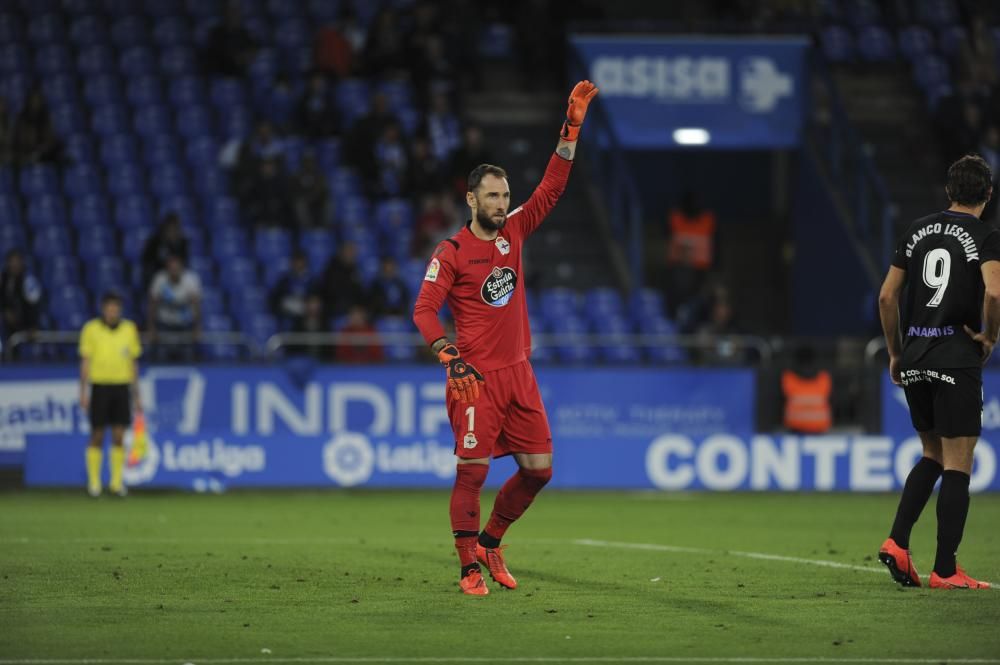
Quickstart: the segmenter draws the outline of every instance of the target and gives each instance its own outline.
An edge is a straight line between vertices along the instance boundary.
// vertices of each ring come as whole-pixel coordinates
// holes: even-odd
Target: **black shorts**
[[[902,370],[901,377],[914,428],[919,432],[930,432],[946,438],[977,436],[981,433],[983,401],[982,369],[978,367],[951,369],[914,369]]]
[[[91,392],[89,416],[91,428],[101,428],[111,426],[121,426],[126,427],[131,424],[131,405],[130,386],[126,384],[122,385],[109,385],[93,384]]]

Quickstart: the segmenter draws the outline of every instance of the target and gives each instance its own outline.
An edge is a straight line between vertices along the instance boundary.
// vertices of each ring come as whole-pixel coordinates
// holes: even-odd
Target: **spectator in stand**
[[[303,315],[296,320],[291,329],[292,332],[301,333],[326,333],[330,330],[328,321],[324,311],[323,301],[320,295],[315,293],[310,293],[305,297]],[[331,351],[329,346],[317,344],[296,344],[288,346],[288,353],[292,355],[308,355],[318,360],[330,358]]]
[[[333,24],[322,27],[317,34],[315,50],[315,62],[318,69],[341,79],[349,77],[354,71],[358,53],[364,48],[365,32],[358,23],[357,15],[350,3],[343,3],[337,21]]]
[[[147,240],[144,246],[141,260],[142,270],[143,287],[148,288],[154,276],[166,267],[167,257],[172,256],[178,256],[185,265],[189,259],[189,241],[183,234],[179,216],[174,212],[167,212],[157,229]]]
[[[993,192],[1000,192],[1000,127],[994,124],[989,126],[985,132],[978,151],[990,167],[993,174]],[[993,194],[981,217],[985,221],[996,221],[997,209],[997,194]]]
[[[440,191],[446,182],[446,177],[443,163],[432,154],[428,139],[423,136],[415,136],[411,143],[410,166],[407,173],[408,178],[406,186],[407,195],[421,197],[430,193]]]
[[[363,54],[365,70],[374,77],[384,76],[388,72],[406,68],[405,46],[396,9],[387,7],[379,11],[369,31]]]
[[[669,212],[669,236],[667,252],[668,283],[669,287],[668,302],[680,305],[697,293],[704,285],[706,276],[715,263],[715,248],[716,222],[714,212],[702,208],[693,192],[687,190],[682,196],[680,205]]]
[[[270,296],[270,301],[272,313],[279,321],[283,330],[297,330],[306,314],[306,303],[309,296],[313,294],[314,288],[314,281],[309,269],[308,256],[301,250],[295,250],[291,257],[289,270],[283,274],[272,290]]]
[[[292,195],[297,224],[301,228],[325,228],[330,226],[332,222],[332,209],[329,190],[324,174],[320,170],[315,154],[311,151],[304,154],[298,172],[292,177]]]
[[[51,117],[40,87],[36,86],[30,91],[23,107],[16,119],[13,132],[13,153],[16,161],[22,165],[60,161],[61,146],[54,133]]]
[[[461,142],[460,124],[456,115],[452,112],[447,95],[442,92],[438,92],[433,95],[431,103],[431,110],[427,117],[427,133],[430,139],[432,152],[434,156],[443,162],[448,162],[454,151],[458,149]]]
[[[486,148],[481,128],[475,125],[467,125],[463,132],[463,142],[452,155],[450,162],[450,179],[453,184],[453,188],[457,196],[464,197],[467,187],[467,178],[469,173],[480,164],[491,164],[496,163],[493,154]]]
[[[0,332],[3,343],[1,346],[6,347],[8,339],[15,333],[25,331],[33,332],[38,329],[40,318],[40,305],[43,293],[40,282],[27,270],[22,252],[15,249],[7,252],[2,272],[0,274]]]
[[[402,133],[398,123],[390,123],[384,127],[382,134],[377,142],[374,149],[379,178],[374,188],[381,196],[392,197],[398,196],[403,192],[407,177],[408,158],[406,149],[402,141]]]
[[[336,135],[340,126],[339,113],[333,99],[329,84],[323,72],[319,70],[315,70],[310,74],[306,88],[299,100],[296,112],[298,132],[304,136],[314,140]]]
[[[0,166],[4,166],[10,163],[12,159],[12,122],[7,101],[4,97],[0,97]]]
[[[178,342],[172,339],[173,344],[157,345],[155,355],[162,360],[177,360],[188,361],[193,358],[194,350],[193,342],[197,341],[201,331],[201,306],[202,286],[198,275],[187,269],[180,257],[174,255],[167,258],[166,265],[154,278],[149,290],[150,304],[148,310],[148,329],[152,342],[156,344],[160,334],[188,334],[191,338]]]
[[[360,272],[357,261],[357,247],[352,243],[343,243],[337,254],[330,259],[324,271],[322,282],[326,309],[329,314],[336,317],[343,316],[354,306],[363,306],[367,298],[367,293]]]
[[[294,223],[294,214],[289,193],[288,181],[277,158],[264,158],[259,163],[257,175],[249,183],[240,198],[246,217],[255,227],[282,227],[291,228]]]
[[[962,83],[966,84],[978,94],[986,94],[998,84],[997,63],[997,46],[991,33],[990,27],[983,17],[977,16],[972,23],[972,28],[969,37],[961,42],[959,60],[959,68],[958,77]]]
[[[401,276],[396,261],[391,257],[384,257],[381,262],[380,271],[371,288],[370,303],[371,311],[375,317],[392,316],[404,316],[410,310],[410,293],[405,281]]]
[[[202,57],[206,68],[210,74],[228,77],[243,77],[257,48],[255,41],[244,27],[238,2],[230,1],[226,6],[223,21],[215,26],[209,33],[202,50]]]
[[[335,350],[336,361],[347,363],[376,363],[383,361],[384,355],[382,346],[376,341],[372,343],[366,343],[359,341],[353,344],[338,344]],[[377,335],[376,331],[370,320],[368,311],[361,305],[350,307],[345,324],[337,332],[348,334],[369,335]]]
[[[699,353],[702,361],[718,364],[743,363],[745,352],[728,337],[741,333],[734,315],[732,300],[727,290],[723,288],[717,288],[710,306],[708,319],[698,327],[697,334],[704,344]]]
[[[389,101],[384,93],[378,92],[373,95],[371,110],[355,122],[347,135],[345,143],[345,156],[348,162],[357,168],[366,182],[377,182],[378,176],[377,164],[375,160],[375,143],[382,135],[384,128],[388,125],[399,121],[389,109]]]
[[[444,239],[454,232],[453,226],[457,217],[457,212],[450,192],[445,190],[426,195],[422,198],[420,215],[417,219],[414,234],[414,256],[426,256]]]
[[[251,187],[254,179],[259,175],[261,161],[268,158],[284,160],[285,154],[285,145],[275,134],[273,126],[269,121],[264,120],[257,123],[253,133],[249,138],[232,140],[223,148],[220,161],[225,168],[230,169],[233,189],[240,195]]]

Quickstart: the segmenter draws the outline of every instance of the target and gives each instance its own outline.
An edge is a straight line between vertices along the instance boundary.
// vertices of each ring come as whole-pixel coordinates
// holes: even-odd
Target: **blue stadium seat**
[[[411,362],[416,358],[417,349],[413,344],[409,344],[386,340],[383,344],[384,355],[387,360],[394,362]],[[416,332],[413,323],[402,317],[382,317],[375,321],[375,328],[378,333],[383,334],[395,335]]]
[[[156,221],[153,210],[148,198],[142,195],[133,195],[120,197],[116,201],[114,218],[117,227],[123,230],[130,232],[123,235],[127,236],[134,229],[152,226]]]
[[[80,281],[80,272],[79,261],[75,256],[65,255],[51,256],[42,266],[41,278],[48,291],[52,292],[60,287],[68,285],[78,285]]]
[[[0,222],[0,250],[4,255],[9,250],[15,248],[25,248],[27,245],[27,236],[21,224],[15,220],[5,216]]]
[[[246,314],[240,319],[241,327],[244,333],[249,335],[258,345],[263,347],[269,338],[278,332],[278,326],[274,317],[270,314],[257,312],[259,313]]]
[[[29,40],[36,45],[40,45],[50,43],[62,43],[66,42],[67,38],[65,26],[60,15],[56,13],[46,13],[42,14],[38,14],[29,20],[27,33]]]
[[[374,219],[380,233],[386,238],[397,234],[408,233],[413,229],[415,217],[412,202],[407,199],[385,199],[376,204],[374,212]]]
[[[124,233],[122,237],[122,257],[127,260],[133,263],[140,261],[147,240],[149,236],[153,231],[152,226],[140,226],[138,227],[130,228],[128,233]]]
[[[960,21],[960,16],[953,0],[918,0],[917,13],[920,22],[934,26],[943,26],[952,25]]]
[[[79,198],[88,195],[100,193],[103,185],[100,171],[96,167],[85,165],[77,165],[66,170],[63,177],[63,192],[73,198]]]
[[[228,261],[234,258],[244,259],[247,255],[247,243],[239,237],[218,233],[212,237],[212,254],[224,267],[228,267]]]
[[[159,198],[159,205],[158,209],[160,214],[164,215],[170,212],[176,213],[181,220],[182,226],[192,226],[201,230],[201,225],[200,221],[201,217],[199,209],[194,199],[190,196],[178,195],[174,196],[167,196]]]
[[[24,25],[18,15],[10,13],[0,13],[0,44],[9,44],[23,41],[25,37]]]
[[[160,67],[161,71],[171,76],[179,76],[194,73],[197,69],[197,63],[193,50],[186,46],[174,46],[165,49],[160,58]]]
[[[158,70],[158,63],[154,52],[150,49],[144,46],[137,46],[129,49],[122,53],[119,59],[119,71],[126,76],[143,76],[156,74]]]
[[[145,177],[140,167],[134,164],[119,164],[109,167],[106,180],[109,192],[119,197],[146,194]]]
[[[10,43],[0,46],[0,69],[8,74],[14,73],[27,72],[31,70],[31,60],[27,50],[22,44],[16,43]]]
[[[99,294],[111,290],[122,292],[126,289],[128,282],[125,267],[119,257],[103,254],[96,254],[88,264],[88,268],[85,272],[85,281],[92,293]]]
[[[169,133],[153,134],[144,137],[142,153],[143,160],[148,168],[153,169],[163,166],[169,166],[180,169],[182,162],[177,139]]]
[[[867,62],[889,62],[895,59],[896,54],[894,42],[892,36],[884,27],[877,25],[868,25],[860,29],[857,40],[857,47],[861,59]]]
[[[183,76],[181,77],[172,77],[169,86],[169,97],[171,102],[178,111],[194,106],[205,106],[207,97],[203,80],[196,76]]]
[[[221,197],[212,201],[207,211],[210,223],[214,227],[222,227],[226,229],[225,231],[220,231],[220,234],[230,233],[229,229],[236,229],[240,231],[241,240],[246,241],[241,229],[239,229],[241,216],[238,202],[234,199],[229,197]]]
[[[195,186],[199,193],[205,200],[205,204],[209,205],[216,200],[220,198],[226,198],[229,188],[228,175],[219,168],[215,167],[204,166],[195,182]]]
[[[88,77],[84,85],[84,99],[92,106],[101,106],[111,104],[120,104],[124,102],[123,87],[117,75],[110,73]]]
[[[968,39],[968,34],[965,28],[960,25],[952,25],[942,29],[939,34],[938,42],[941,50],[948,58],[955,58],[958,56],[963,45]]]
[[[258,50],[253,60],[248,69],[248,73],[255,90],[262,90],[266,87],[270,86],[280,69],[278,54],[276,50],[265,46]]]
[[[206,256],[192,253],[189,257],[188,263],[188,267],[197,274],[204,284],[215,284],[217,275],[216,272],[215,261]]]
[[[201,303],[202,309],[204,315],[217,314],[224,314],[226,310],[224,299],[220,290],[212,287],[203,286]]]
[[[101,10],[96,0],[61,0],[62,8],[67,12],[74,15],[90,15],[99,13]]]
[[[319,25],[333,23],[338,16],[340,9],[340,4],[337,2],[331,2],[328,0],[307,0],[306,7],[307,12]]]
[[[300,238],[300,247],[306,254],[313,269],[317,270],[324,266],[335,251],[336,247],[335,239],[331,230],[323,229],[311,229],[302,232]]]
[[[678,364],[687,361],[687,354],[682,347],[665,340],[655,344],[644,346],[644,352],[650,361],[660,364]],[[671,336],[677,335],[679,331],[673,323],[664,317],[644,318],[640,323],[640,334],[647,335]]]
[[[337,170],[341,161],[341,143],[339,139],[333,138],[323,140],[319,143],[317,154],[319,164],[322,170],[326,173],[331,173]]]
[[[99,17],[94,15],[86,15],[76,18],[70,25],[69,32],[70,40],[78,47],[84,47],[110,43],[110,40],[106,25],[105,19]]]
[[[74,227],[83,228],[108,225],[112,218],[109,205],[104,197],[98,194],[91,194],[80,197],[72,203],[71,220]]]
[[[80,73],[89,76],[94,76],[115,71],[117,67],[113,50],[109,46],[101,45],[94,45],[81,50],[77,57],[77,68]]]
[[[149,44],[149,34],[146,22],[141,15],[127,15],[115,20],[111,28],[111,39],[120,50]]]
[[[338,83],[335,94],[338,106],[346,125],[350,126],[354,121],[369,111],[371,91],[368,81],[361,79],[345,79]]]
[[[139,154],[137,144],[132,135],[127,133],[115,133],[105,137],[100,146],[100,157],[103,164],[107,167],[111,167],[125,163],[139,163]]]
[[[933,51],[934,47],[934,38],[932,33],[927,28],[917,25],[910,25],[900,30],[898,38],[898,44],[900,52],[909,60],[913,60]]]
[[[344,193],[340,195],[334,194],[335,205],[337,217],[342,225],[356,227],[369,232],[374,230],[368,228],[371,211],[370,203],[366,197],[357,193]]]
[[[822,29],[820,36],[820,42],[823,53],[828,60],[835,63],[845,63],[854,60],[854,40],[849,30],[842,26],[833,25]]]
[[[189,164],[200,172],[202,168],[213,167],[218,163],[218,159],[220,148],[214,138],[204,136],[189,141],[186,150],[186,154]]]
[[[65,135],[64,144],[64,149],[66,154],[73,163],[80,164],[90,164],[96,162],[96,154],[91,140],[89,135],[81,132],[67,135]]]
[[[153,38],[157,45],[161,47],[180,46],[189,45],[193,42],[193,37],[189,25],[183,17],[179,16],[170,16],[162,18],[155,23],[153,30]]]
[[[188,197],[190,193],[186,172],[180,168],[158,167],[152,170],[151,186],[152,192],[159,198]]]
[[[232,107],[227,109],[221,109],[219,112],[219,122],[220,134],[226,138],[239,138],[247,136],[251,132],[253,121],[253,116],[249,109],[244,107]]]
[[[611,288],[604,287],[591,289],[585,293],[583,305],[584,310],[592,320],[606,319],[610,317],[618,318],[624,316],[624,302],[619,292]]]
[[[88,312],[87,297],[83,288],[77,284],[72,285],[64,285],[58,288],[54,288],[47,294],[50,305],[50,310],[54,312],[74,312],[83,313]]]
[[[96,259],[116,255],[118,250],[117,243],[112,232],[105,227],[99,226],[81,231],[77,240],[77,255],[86,262]]]
[[[914,77],[919,86],[926,91],[933,89],[939,86],[950,82],[950,71],[947,62],[939,56],[932,54],[927,54],[915,60],[913,64],[914,70]]]
[[[180,135],[188,139],[211,135],[213,132],[211,114],[206,108],[199,106],[187,106],[179,110],[177,114],[176,121],[177,130]]]
[[[108,105],[99,107],[93,110],[91,117],[91,128],[98,134],[105,137],[125,132],[129,132],[131,129],[129,121],[129,117],[124,107],[115,105]]]
[[[41,82],[43,93],[49,105],[76,104],[81,101],[75,74],[71,69],[69,72],[60,74],[52,73],[45,74]]]
[[[41,196],[58,194],[60,190],[58,172],[53,166],[40,164],[25,167],[21,170],[20,179],[20,191],[26,197],[33,199]]]
[[[285,256],[290,255],[292,246],[291,234],[287,230],[276,228],[258,229],[255,234],[255,255],[263,264]]]
[[[133,118],[135,130],[142,136],[165,134],[172,131],[172,120],[171,115],[166,106],[146,106],[135,111]]]
[[[229,108],[235,106],[244,106],[247,102],[247,96],[245,88],[241,80],[230,78],[220,78],[211,82],[209,97],[213,105],[218,108]]]
[[[550,288],[541,292],[538,305],[552,323],[563,317],[576,317],[580,310],[580,301],[579,296],[576,292],[566,288]]]
[[[640,324],[644,320],[652,319],[665,316],[666,308],[663,295],[660,291],[650,288],[641,288],[630,295],[629,302],[629,309],[634,321]]]
[[[48,44],[37,51],[35,55],[35,69],[38,74],[45,76],[50,76],[74,71],[74,60],[73,55],[69,49],[63,44]]]
[[[53,103],[50,107],[50,116],[52,121],[52,125],[56,133],[61,136],[66,136],[85,132],[87,128],[84,114],[81,106],[76,103],[61,103],[57,104]]]
[[[44,260],[51,256],[71,254],[73,250],[69,237],[64,227],[60,226],[46,226],[35,229],[34,238],[32,245],[32,252],[35,257]]]

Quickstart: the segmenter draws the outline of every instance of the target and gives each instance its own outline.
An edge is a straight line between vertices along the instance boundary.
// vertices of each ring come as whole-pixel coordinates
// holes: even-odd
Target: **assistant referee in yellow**
[[[131,423],[133,410],[142,412],[138,386],[138,358],[142,352],[136,325],[130,320],[122,318],[122,300],[117,294],[107,293],[101,299],[101,316],[86,323],[81,331],[79,353],[81,358],[80,375],[80,405],[89,415],[91,433],[86,455],[88,493],[95,498],[102,492],[101,473],[105,430],[110,426],[112,442],[110,457],[110,491],[120,496],[127,494],[122,478],[125,455],[123,441],[125,430]]]

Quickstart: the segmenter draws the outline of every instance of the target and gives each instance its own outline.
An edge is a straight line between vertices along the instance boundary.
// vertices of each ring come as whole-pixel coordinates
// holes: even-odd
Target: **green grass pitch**
[[[204,495],[137,492],[126,499],[89,499],[78,493],[7,492],[0,495],[0,663],[62,658],[68,662],[153,659],[179,663],[241,659],[233,662],[402,662],[474,659],[478,662],[545,662],[628,659],[743,658],[951,660],[963,658],[1000,662],[1000,591],[946,592],[894,586],[874,558],[894,513],[894,495],[594,493],[548,491],[508,534],[508,562],[522,587],[508,592],[493,584],[488,598],[464,597],[459,591],[445,492],[321,491]],[[972,575],[1000,583],[1000,496],[975,495],[960,560]],[[934,498],[913,534],[916,564],[926,579],[934,556]],[[584,540],[676,547],[639,549],[580,543]],[[850,567],[828,567],[791,558],[837,562]],[[486,494],[484,513],[494,496]]]

